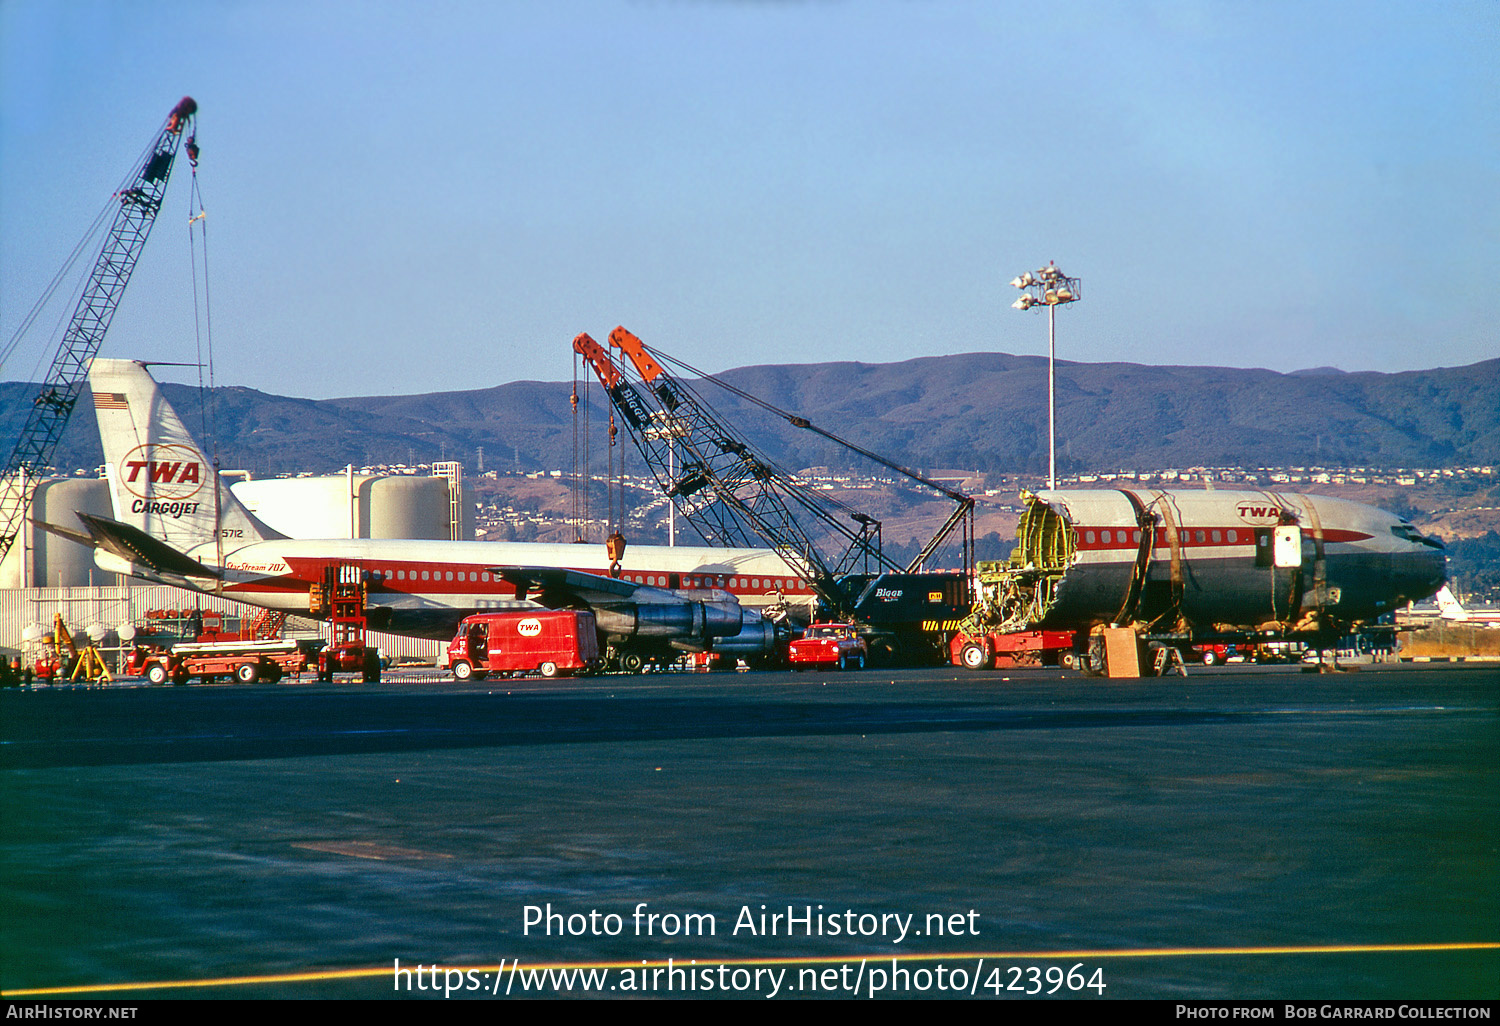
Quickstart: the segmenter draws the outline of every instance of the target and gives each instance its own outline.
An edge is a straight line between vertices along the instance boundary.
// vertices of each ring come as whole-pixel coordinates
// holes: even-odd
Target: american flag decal
[[[128,410],[125,394],[112,392],[93,392],[93,401],[95,410]]]

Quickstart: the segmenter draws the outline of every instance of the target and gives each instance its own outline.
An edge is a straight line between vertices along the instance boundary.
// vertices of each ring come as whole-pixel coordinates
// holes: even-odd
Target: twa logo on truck
[[[524,637],[535,637],[541,634],[542,626],[540,620],[533,618],[529,618],[518,621],[517,626],[518,634]]]
[[[200,454],[191,446],[176,444],[147,444],[138,446],[125,456],[118,468],[121,483],[133,494],[141,498],[173,501],[187,499],[199,492],[207,476]]]

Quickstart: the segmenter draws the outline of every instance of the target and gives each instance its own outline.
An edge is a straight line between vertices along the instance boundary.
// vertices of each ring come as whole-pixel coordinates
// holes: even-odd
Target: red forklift
[[[367,580],[359,566],[351,564],[334,564],[324,568],[322,581],[312,586],[309,597],[309,610],[314,617],[328,617],[332,630],[332,643],[319,653],[317,659],[318,680],[332,681],[336,673],[359,673],[363,682],[378,683],[382,677],[378,650],[366,644],[367,619],[366,614]]]

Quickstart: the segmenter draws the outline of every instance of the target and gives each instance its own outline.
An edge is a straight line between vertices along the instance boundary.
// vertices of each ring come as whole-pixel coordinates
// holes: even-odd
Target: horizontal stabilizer
[[[92,535],[38,520],[33,518],[31,522],[34,527],[54,535],[92,549],[97,543]]]
[[[137,528],[108,518],[82,512],[76,512],[91,536],[94,545],[121,558],[157,573],[190,578],[218,578],[222,576],[221,571],[207,566]]]

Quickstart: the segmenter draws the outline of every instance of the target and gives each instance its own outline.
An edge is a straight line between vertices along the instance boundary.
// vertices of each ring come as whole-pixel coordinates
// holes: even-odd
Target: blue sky
[[[624,324],[651,344],[708,370],[758,363],[891,360],[983,350],[1045,354],[1046,315],[1013,311],[1012,276],[1050,261],[1083,280],[1084,300],[1058,313],[1059,357],[1073,360],[1395,371],[1495,358],[1500,244],[1500,2],[1076,2],[1059,5],[951,2],[307,2],[0,0],[0,336],[7,339],[179,96],[198,99],[217,382],[310,397],[433,391],[572,376],[571,337]],[[184,163],[104,349],[110,356],[189,361],[194,349]],[[0,371],[0,379],[31,378],[56,344],[44,334]]]

